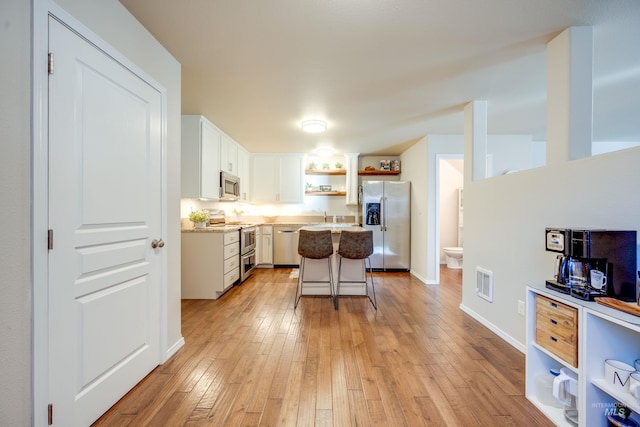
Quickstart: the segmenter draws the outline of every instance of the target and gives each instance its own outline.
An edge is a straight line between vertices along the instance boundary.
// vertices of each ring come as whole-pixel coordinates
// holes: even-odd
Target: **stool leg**
[[[368,259],[369,263],[369,276],[370,274],[372,292],[373,296],[373,301],[371,298],[368,294],[368,292],[367,291],[367,295],[372,303],[373,307],[374,306],[375,310],[377,310],[377,303],[375,291],[374,281],[372,271],[371,262],[369,257],[367,257],[365,261],[365,289],[366,287],[366,283],[367,279],[366,278],[366,262]]]
[[[335,309],[337,310],[339,305],[340,287],[341,278],[341,274],[342,256],[339,255],[339,265],[337,281],[336,294],[335,292],[334,303]]]
[[[296,295],[294,305],[294,309],[297,308],[298,302],[302,295],[303,278],[304,274],[304,266],[305,258],[301,257],[299,272],[298,283],[296,289]]]
[[[330,292],[332,300],[334,304],[334,308],[336,308],[335,305],[334,281],[334,280],[332,272],[332,264],[331,257],[329,257],[328,259],[327,257],[329,276],[329,280]]]

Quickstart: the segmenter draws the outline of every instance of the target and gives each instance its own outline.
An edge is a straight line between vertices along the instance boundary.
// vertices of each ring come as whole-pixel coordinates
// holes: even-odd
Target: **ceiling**
[[[546,43],[568,26],[591,25],[594,29],[594,140],[640,141],[640,3],[636,0],[188,0],[119,0],[182,65],[182,114],[202,114],[251,152],[309,152],[320,146],[332,147],[342,152],[388,155],[399,154],[426,134],[463,134],[463,106],[471,100],[488,101],[488,131],[493,134],[531,134],[535,140],[545,140],[546,112]],[[321,134],[304,134],[299,123],[308,117],[327,121],[329,130]]]

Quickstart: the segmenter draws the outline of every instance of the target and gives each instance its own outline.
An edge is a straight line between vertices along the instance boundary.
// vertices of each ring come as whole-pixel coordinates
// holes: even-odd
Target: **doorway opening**
[[[436,238],[434,256],[436,266],[445,267],[447,263],[444,248],[453,248],[458,247],[463,248],[463,233],[464,229],[462,191],[464,184],[464,156],[460,154],[443,154],[436,157],[436,189],[437,193],[435,199],[436,206],[435,213],[435,224]],[[440,268],[436,268],[436,282],[439,283],[439,276]]]

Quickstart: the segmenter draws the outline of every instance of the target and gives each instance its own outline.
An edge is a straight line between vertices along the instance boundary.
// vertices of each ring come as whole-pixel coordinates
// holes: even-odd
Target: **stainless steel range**
[[[240,233],[240,284],[249,278],[256,265],[256,225],[250,224],[226,223],[224,211],[220,210],[210,210],[210,226],[235,227],[240,227],[239,233]]]
[[[248,279],[256,266],[256,227],[253,225],[240,225],[240,250],[241,254],[240,271],[240,283],[241,283]]]

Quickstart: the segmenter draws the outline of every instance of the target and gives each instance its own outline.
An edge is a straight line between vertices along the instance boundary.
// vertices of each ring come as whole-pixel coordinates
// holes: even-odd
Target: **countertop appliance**
[[[607,296],[626,301],[638,301],[637,270],[637,232],[625,230],[568,229],[554,228],[545,228],[546,251],[559,253],[556,260],[555,275],[554,280],[546,280],[546,288],[562,292],[583,300],[592,300],[598,296]],[[591,270],[597,270],[603,273],[606,278],[604,286],[595,287],[591,285]]]
[[[363,181],[362,188],[363,228],[373,231],[374,247],[374,253],[370,256],[372,268],[376,270],[387,270],[408,271],[410,267],[410,182],[396,181]]]
[[[298,231],[301,226],[274,226],[273,233],[274,251],[273,262],[275,267],[298,267],[300,263],[300,257],[298,254]]]
[[[220,201],[237,201],[240,196],[240,180],[237,176],[224,172],[220,172]]]

